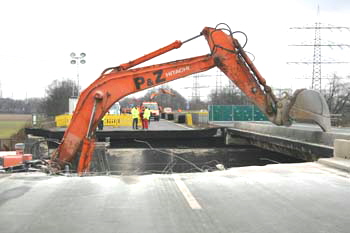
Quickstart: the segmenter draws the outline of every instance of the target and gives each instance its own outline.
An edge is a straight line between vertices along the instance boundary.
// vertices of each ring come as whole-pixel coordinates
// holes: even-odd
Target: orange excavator
[[[98,123],[114,103],[127,95],[197,73],[217,67],[238,87],[242,90],[245,94],[267,117],[273,123],[280,126],[290,126],[293,120],[299,120],[315,122],[325,131],[330,130],[330,121],[328,107],[323,97],[316,91],[302,89],[295,92],[293,96],[286,95],[281,98],[276,97],[243,48],[233,35],[241,32],[234,32],[225,24],[218,24],[215,28],[205,27],[199,35],[185,41],[176,41],[162,48],[127,63],[118,66],[105,69],[100,77],[96,80],[81,93],[69,126],[66,130],[63,138],[59,146],[52,156],[51,163],[51,170],[58,172],[68,165],[76,166],[78,173],[82,175],[89,171],[95,145],[95,134]],[[177,48],[200,36],[204,36],[208,43],[210,50],[210,54],[139,68],[131,68],[153,58]]]
[[[162,88],[157,92],[155,92],[151,93],[150,98],[150,100],[152,100],[157,96],[161,94],[167,94],[173,96],[177,96],[169,90],[163,89]]]

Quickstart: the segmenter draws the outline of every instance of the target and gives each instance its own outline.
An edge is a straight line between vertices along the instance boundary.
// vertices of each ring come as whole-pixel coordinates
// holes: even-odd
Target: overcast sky
[[[234,30],[244,31],[248,36],[248,43],[245,49],[255,55],[254,63],[269,85],[278,88],[290,88],[309,87],[312,80],[299,78],[311,77],[313,66],[297,65],[286,65],[290,61],[312,60],[313,50],[287,46],[291,44],[313,43],[315,31],[299,30],[289,30],[290,27],[313,25],[319,21],[325,24],[350,27],[350,1],[346,0],[234,0],[197,1],[185,0],[172,1],[160,0],[107,1],[71,0],[52,1],[48,0],[1,0],[0,5],[0,20],[1,24],[0,49],[0,80],[3,97],[22,99],[26,97],[44,97],[46,87],[54,80],[67,78],[78,79],[76,66],[70,64],[70,53],[86,53],[86,64],[80,66],[80,83],[83,89],[93,82],[105,68],[127,62],[178,40],[183,41],[196,35],[206,26],[214,27],[219,23],[226,23]],[[176,50],[152,60],[143,65],[156,64],[210,53],[205,39],[201,37]],[[325,60],[343,60],[350,61],[350,49],[332,49],[324,48],[321,53]],[[322,40],[338,43],[350,44],[350,31],[322,32]],[[186,96],[191,95],[191,89],[183,89],[192,85],[192,78],[185,78],[168,84]],[[336,72],[345,76],[350,74],[350,69],[340,65],[321,68],[324,75]],[[215,77],[209,80],[206,76],[202,81],[203,85],[215,86]],[[317,17],[317,4],[320,8],[320,15]],[[217,71],[213,70],[208,72],[215,75]],[[243,43],[243,38],[238,38]],[[201,90],[205,94],[207,90]]]

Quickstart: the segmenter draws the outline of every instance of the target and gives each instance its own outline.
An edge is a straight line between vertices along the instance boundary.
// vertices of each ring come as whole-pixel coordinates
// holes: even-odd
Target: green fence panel
[[[232,121],[233,119],[232,110],[232,106],[228,105],[230,106],[223,106],[222,117],[223,121]]]
[[[234,121],[252,121],[253,117],[253,106],[233,106],[234,112]]]
[[[213,105],[209,105],[208,109],[209,115],[208,113],[209,117],[209,121],[214,121],[213,118],[213,110],[214,106]]]
[[[209,108],[209,120],[212,121],[231,121],[233,120],[233,116],[232,107],[231,105],[211,105]]]
[[[262,113],[258,107],[254,106],[254,116],[253,121],[268,121],[268,118]]]
[[[209,119],[212,121],[232,121],[232,106],[230,105],[215,105],[210,107],[209,110]]]
[[[209,120],[212,121],[266,121],[268,120],[266,116],[255,106],[251,105],[247,106],[241,105],[210,105],[209,108]]]

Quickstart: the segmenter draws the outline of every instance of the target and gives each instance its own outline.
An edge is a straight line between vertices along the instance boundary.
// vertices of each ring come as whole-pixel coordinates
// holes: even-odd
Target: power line
[[[192,82],[192,87],[185,87],[184,89],[192,88],[192,93],[191,100],[197,102],[201,101],[200,100],[201,95],[200,94],[200,89],[203,88],[209,88],[209,86],[200,86],[199,78],[202,77],[208,77],[213,75],[197,74],[196,74],[192,76],[193,84]]]
[[[313,47],[313,61],[299,61],[287,62],[287,64],[312,64],[313,66],[312,79],[312,83],[311,88],[315,90],[321,91],[322,87],[322,64],[345,64],[350,62],[344,61],[322,61],[321,48],[324,47],[329,47],[350,48],[350,45],[341,43],[340,44],[330,43],[322,43],[321,34],[321,30],[329,30],[338,29],[336,30],[346,29],[350,31],[350,27],[333,26],[331,25],[325,26],[319,22],[316,22],[314,26],[294,27],[289,28],[291,29],[314,30],[314,42],[306,44],[293,44],[288,46],[304,46]],[[319,8],[318,13],[319,15]]]
[[[317,63],[324,64],[345,64],[350,63],[350,62],[340,61],[322,61]],[[287,64],[313,64],[318,62],[312,61],[295,61],[293,62],[287,62]]]

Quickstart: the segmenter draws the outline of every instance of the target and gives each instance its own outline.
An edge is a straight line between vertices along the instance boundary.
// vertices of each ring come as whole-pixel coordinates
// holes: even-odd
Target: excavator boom
[[[312,111],[319,118],[315,121],[328,131],[329,126],[324,114],[329,109],[324,106],[325,102],[321,95],[305,91],[303,97],[286,97],[278,100],[273,94],[271,89],[250,60],[237,40],[232,37],[232,33],[227,34],[224,30],[206,27],[200,35],[184,42],[178,41],[128,63],[106,69],[101,76],[81,93],[69,126],[66,131],[60,145],[52,157],[52,167],[59,170],[67,164],[71,164],[79,159],[77,170],[81,174],[88,171],[94,148],[95,132],[98,123],[113,104],[120,99],[130,94],[140,91],[200,72],[206,71],[216,66],[244,92],[247,96],[268,118],[272,122],[278,125],[291,125],[290,111],[294,117],[309,120],[315,119],[315,115],[307,114],[302,103],[306,101],[307,96],[311,95],[315,97],[307,107],[311,108],[316,103],[322,105],[324,109]],[[180,47],[184,43],[202,35],[205,37],[210,48],[210,54],[166,63],[139,68],[129,69],[135,66],[162,54]],[[292,107],[294,103],[298,107]]]
[[[177,96],[169,90],[163,89],[162,88],[157,92],[155,92],[151,93],[150,98],[151,100],[155,98],[157,96],[161,94],[165,94],[173,96]]]

